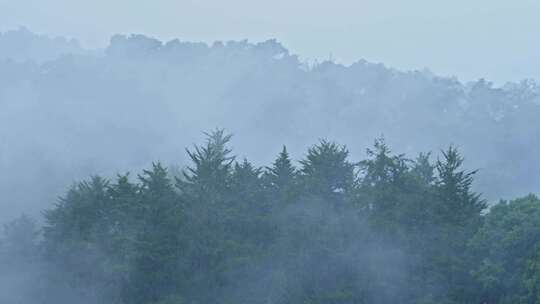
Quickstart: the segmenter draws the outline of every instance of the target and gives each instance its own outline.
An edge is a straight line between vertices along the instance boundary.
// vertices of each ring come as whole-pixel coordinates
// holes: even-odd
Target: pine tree
[[[382,138],[376,140],[373,149],[367,149],[368,158],[360,163],[362,175],[360,186],[360,192],[362,204],[365,211],[368,215],[371,223],[378,232],[389,237],[395,237],[404,225],[403,220],[403,213],[408,207],[407,192],[405,188],[409,181],[409,171],[408,164],[411,162],[402,155],[392,155],[391,151]]]
[[[354,187],[356,179],[355,170],[356,165],[348,161],[348,157],[349,153],[345,146],[341,146],[335,143],[324,140],[321,140],[318,144],[310,148],[305,159],[300,161],[301,167],[299,172],[301,181],[301,185],[303,193],[309,195],[315,195],[327,200],[336,202],[344,199],[344,196],[349,195],[352,191]]]
[[[271,167],[267,167],[264,177],[269,190],[270,200],[274,201],[281,204],[288,204],[297,199],[297,173],[290,159],[289,155],[285,146],[283,148],[274,162]]]
[[[414,161],[411,170],[412,175],[422,184],[426,186],[426,187],[432,185],[435,181],[435,167],[430,161],[431,153],[420,153]]]
[[[135,242],[135,250],[136,254],[133,261],[129,284],[127,291],[129,303],[147,303],[156,302],[178,291],[177,289],[181,284],[182,260],[185,244],[182,238],[182,231],[185,223],[183,211],[183,205],[174,190],[166,169],[158,163],[153,165],[152,170],[144,170],[140,176],[141,186],[142,221]]]
[[[219,129],[209,133],[205,133],[207,137],[206,145],[202,146],[195,146],[193,151],[187,150],[186,151],[192,162],[192,166],[188,167],[183,173],[183,179],[177,178],[177,186],[185,195],[197,197],[201,196],[211,200],[219,199],[219,195],[227,191],[230,181],[230,177],[235,157],[230,155],[231,151],[227,145],[233,135],[225,135],[224,130]],[[209,196],[217,196],[215,197],[207,197]]]
[[[55,271],[54,275],[63,277],[73,285],[78,287],[77,291],[81,297],[89,296],[100,298],[103,302],[117,297],[116,280],[116,275],[111,275],[110,270],[113,266],[112,257],[107,255],[109,243],[110,230],[108,218],[111,205],[111,199],[108,193],[109,182],[105,179],[96,176],[87,181],[81,182],[72,187],[65,196],[61,198],[54,209],[48,210],[44,213],[46,222],[44,228],[44,244],[45,254],[50,265],[54,267]]]
[[[231,177],[231,187],[235,197],[235,200],[248,201],[255,203],[255,201],[262,199],[261,197],[263,188],[261,177],[262,171],[260,168],[255,168],[246,158],[240,163],[235,163],[233,171]]]
[[[466,171],[461,168],[464,160],[455,147],[451,146],[446,150],[442,152],[443,159],[438,159],[436,164],[437,178],[435,185],[435,190],[438,197],[437,201],[437,223],[431,229],[438,234],[438,241],[435,245],[438,251],[432,253],[433,263],[440,276],[439,284],[447,285],[448,294],[443,296],[461,303],[466,301],[468,292],[472,292],[469,287],[474,286],[470,271],[474,263],[466,254],[468,243],[479,228],[482,220],[482,213],[487,206],[485,201],[481,199],[480,195],[472,191],[472,185],[476,171]]]
[[[444,159],[438,159],[436,165],[438,176],[436,184],[439,195],[443,202],[441,212],[448,222],[452,222],[456,225],[478,225],[481,213],[487,206],[485,201],[481,199],[480,195],[472,191],[472,184],[477,170],[468,172],[461,169],[464,159],[455,147],[451,146],[446,150],[442,152]]]
[[[189,220],[187,227],[188,245],[186,255],[188,266],[186,277],[191,280],[191,287],[188,291],[188,297],[193,297],[198,301],[210,301],[215,298],[225,282],[225,264],[231,253],[227,250],[234,242],[227,224],[234,220],[234,212],[230,212],[234,205],[234,194],[232,190],[232,176],[235,157],[231,155],[231,151],[227,146],[232,135],[225,135],[224,130],[216,130],[210,133],[204,133],[208,136],[205,145],[196,147],[191,151],[187,151],[192,163],[183,173],[183,178],[177,178],[176,183],[183,201],[186,203],[186,210]]]

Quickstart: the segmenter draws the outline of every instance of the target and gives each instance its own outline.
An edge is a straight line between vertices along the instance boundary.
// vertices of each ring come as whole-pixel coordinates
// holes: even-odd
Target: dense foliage
[[[296,157],[320,137],[346,142],[351,152],[358,155],[370,145],[374,137],[383,134],[395,150],[413,155],[455,143],[479,171],[474,187],[490,199],[509,198],[531,191],[539,192],[540,178],[528,173],[540,170],[537,156],[540,152],[540,124],[535,123],[540,115],[540,85],[531,80],[499,86],[482,79],[467,83],[451,77],[439,76],[427,71],[399,71],[383,65],[362,60],[347,66],[332,62],[306,63],[274,40],[257,43],[242,41],[218,42],[211,44],[173,40],[165,42],[142,35],[114,36],[107,47],[101,50],[84,50],[71,40],[49,38],[23,30],[0,33],[0,171],[11,174],[0,174],[0,192],[10,193],[0,204],[10,214],[0,215],[0,221],[25,212],[47,208],[68,183],[98,172],[106,177],[118,170],[140,170],[159,158],[164,164],[189,162],[179,154],[186,143],[196,142],[200,131],[225,126],[236,135],[235,148],[250,156],[253,163],[258,165],[270,163],[278,146],[285,142],[290,153]]]
[[[311,147],[296,167],[284,147],[270,167],[259,168],[246,160],[237,160],[228,147],[230,136],[219,130],[208,134],[206,143],[187,151],[192,163],[177,175],[158,163],[136,177],[126,174],[111,180],[95,177],[75,185],[61,198],[55,207],[46,211],[42,236],[38,237],[36,223],[24,216],[6,226],[2,246],[2,259],[15,256],[26,264],[40,264],[39,272],[17,301],[21,303],[102,303],[126,304],[283,303],[539,303],[540,294],[540,200],[532,195],[509,202],[503,201],[488,210],[485,201],[471,189],[475,172],[462,169],[463,158],[454,147],[447,148],[433,163],[431,154],[421,154],[415,159],[393,154],[383,140],[378,140],[362,162],[352,162],[346,147],[324,140]]]

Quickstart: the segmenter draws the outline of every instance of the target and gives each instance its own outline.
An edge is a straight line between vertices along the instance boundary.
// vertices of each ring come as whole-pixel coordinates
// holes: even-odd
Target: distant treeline
[[[112,179],[97,177],[76,184],[50,209],[44,212],[45,226],[39,230],[31,219],[24,216],[6,225],[2,242],[1,282],[15,282],[8,277],[26,270],[27,277],[18,281],[24,285],[11,288],[0,287],[4,298],[11,292],[12,303],[97,303],[132,304],[289,303],[294,304],[393,303],[540,303],[540,199],[531,195],[511,201],[502,201],[488,209],[485,201],[471,189],[475,172],[462,169],[463,158],[454,146],[442,151],[437,158],[422,153],[413,159],[392,153],[383,140],[377,140],[364,161],[352,162],[346,147],[324,139],[312,146],[296,167],[285,147],[271,165],[260,168],[245,160],[236,160],[228,146],[230,136],[219,130],[208,134],[206,143],[187,151],[191,164],[183,170],[169,170],[158,163],[136,176],[125,174]]]
[[[0,176],[0,192],[9,193],[9,197],[0,201],[0,208],[11,217],[21,213],[44,209],[64,189],[65,184],[97,172],[107,176],[118,170],[140,170],[159,158],[164,164],[188,162],[178,156],[185,144],[197,141],[200,131],[222,126],[236,134],[235,148],[249,156],[254,164],[265,164],[271,161],[281,143],[286,142],[292,156],[297,159],[319,136],[346,143],[352,153],[360,154],[373,142],[373,137],[383,134],[394,150],[411,154],[442,149],[449,144],[455,144],[467,157],[467,161],[479,169],[474,189],[490,200],[514,197],[523,193],[540,191],[540,177],[529,173],[540,171],[540,164],[537,160],[540,153],[540,85],[531,79],[499,86],[482,79],[466,83],[450,77],[442,77],[427,71],[399,71],[386,66],[362,60],[347,66],[330,61],[307,63],[274,40],[261,42],[227,41],[210,44],[175,40],[165,42],[142,35],[115,35],[105,49],[85,50],[75,41],[60,38],[52,39],[21,29],[0,34],[0,172],[11,172]]]

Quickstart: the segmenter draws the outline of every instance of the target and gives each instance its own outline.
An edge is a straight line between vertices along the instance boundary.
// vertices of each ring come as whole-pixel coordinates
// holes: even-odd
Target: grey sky
[[[333,58],[339,62],[348,63],[362,58],[402,69],[419,69],[426,67],[440,75],[455,75],[464,81],[484,77],[497,82],[527,78],[540,79],[540,0],[463,0],[445,1],[423,0],[335,0],[331,1],[289,0],[256,1],[252,0],[155,0],[151,1],[131,0],[0,0],[0,30],[23,26],[38,33],[77,37],[85,47],[104,46],[113,33],[143,33],[165,40],[178,37],[182,40],[204,41],[242,39],[257,41],[276,38],[292,51],[307,60]]]

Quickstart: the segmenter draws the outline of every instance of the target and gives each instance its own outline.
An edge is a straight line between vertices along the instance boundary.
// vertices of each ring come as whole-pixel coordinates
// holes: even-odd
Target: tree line
[[[540,170],[537,156],[540,152],[540,124],[533,123],[540,115],[540,84],[533,80],[497,85],[483,79],[469,82],[432,73],[427,70],[405,71],[362,59],[348,66],[330,61],[307,63],[274,39],[262,42],[226,41],[207,44],[181,40],[161,41],[145,35],[115,35],[103,50],[84,49],[69,39],[52,39],[21,29],[0,34],[0,130],[10,130],[1,133],[0,172],[10,172],[0,176],[0,191],[10,196],[0,202],[0,208],[7,210],[0,217],[1,222],[23,213],[46,208],[69,183],[96,172],[109,176],[115,171],[142,167],[159,158],[165,163],[185,161],[177,155],[186,142],[196,141],[201,130],[223,125],[236,134],[235,146],[255,163],[266,164],[273,160],[275,149],[285,142],[291,154],[298,155],[319,138],[329,138],[346,144],[352,153],[359,156],[377,134],[384,134],[394,149],[412,154],[432,149],[440,149],[451,143],[458,145],[469,161],[483,170],[476,176],[475,189],[491,200],[514,197],[530,191],[539,192],[540,177],[528,173]],[[4,208],[4,202],[18,202]]]
[[[296,166],[284,146],[274,162],[267,167],[257,167],[245,159],[237,159],[228,146],[231,136],[220,129],[207,134],[207,142],[186,151],[192,163],[180,172],[173,172],[158,162],[137,176],[123,174],[111,179],[96,176],[73,185],[52,208],[45,211],[42,229],[30,218],[23,216],[5,225],[0,249],[4,273],[21,265],[39,265],[36,277],[23,294],[28,303],[67,303],[75,299],[79,303],[179,304],[232,303],[321,303],[540,303],[540,199],[532,195],[488,206],[485,200],[471,189],[476,171],[464,170],[462,156],[455,147],[449,147],[435,159],[429,152],[412,159],[393,153],[383,139],[378,139],[362,161],[352,162],[346,147],[325,139],[312,146]]]

